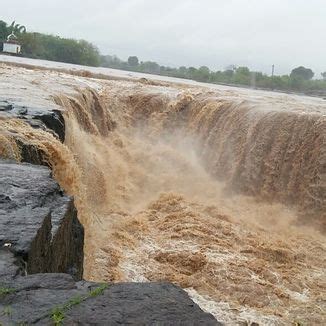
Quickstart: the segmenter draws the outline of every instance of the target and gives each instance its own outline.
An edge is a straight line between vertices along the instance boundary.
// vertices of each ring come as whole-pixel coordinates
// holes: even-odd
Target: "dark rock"
[[[103,295],[88,299],[67,312],[65,320],[68,324],[126,325],[132,324],[133,325],[219,325],[212,315],[204,313],[189,297],[185,291],[175,285],[168,283],[123,283],[121,284],[112,284],[104,291]]]
[[[2,282],[0,285],[1,288],[9,290],[7,294],[0,296],[0,312],[5,310],[5,307],[10,307],[10,315],[0,314],[0,324],[8,325],[11,324],[28,324],[36,323],[48,317],[51,313],[52,309],[67,302],[70,298],[87,293],[87,288],[78,288],[71,276],[67,274],[59,274],[49,273],[47,274],[36,274],[23,277],[21,276],[16,278],[10,282]],[[39,323],[49,325],[54,324],[49,321],[46,323]]]
[[[29,164],[19,164],[12,162],[0,160],[0,247],[6,247],[24,262],[27,273],[52,272],[63,272],[72,274],[77,279],[81,279],[83,271],[83,241],[84,233],[82,225],[79,223],[72,198],[64,195],[58,184],[51,177],[51,172],[48,168]]]
[[[61,141],[62,142],[64,142],[65,134],[65,127],[64,120],[62,114],[62,112],[58,110],[52,110],[45,113],[42,112],[44,111],[38,111],[34,113],[33,117],[34,119],[38,119],[42,121],[48,129],[54,131]]]
[[[0,113],[2,112],[8,117],[23,119],[33,127],[42,129],[52,133],[63,142],[65,137],[65,126],[64,119],[60,110],[50,109],[44,108],[44,109],[29,107],[20,104],[10,100],[5,100],[0,98]]]
[[[14,253],[10,252],[10,250],[5,247],[0,249],[0,288],[1,286],[1,282],[4,282],[12,280],[20,271],[20,267],[17,264],[17,259],[14,254]]]
[[[9,289],[15,289],[0,298],[0,311],[10,307],[10,315],[0,314],[0,321],[4,323],[22,324],[51,325],[53,322],[51,315],[55,308],[59,309],[64,315],[63,325],[199,325],[220,325],[212,315],[203,312],[189,297],[186,292],[173,284],[163,283],[127,283],[109,284],[105,290],[95,294],[90,292],[101,285],[88,282],[74,282],[70,276],[65,274],[37,274],[18,278],[13,283],[4,284]],[[73,303],[67,308],[68,302]]]

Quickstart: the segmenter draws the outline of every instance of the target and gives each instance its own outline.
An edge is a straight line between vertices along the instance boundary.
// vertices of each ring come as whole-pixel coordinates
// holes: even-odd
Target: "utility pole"
[[[272,68],[272,76],[271,74],[272,81],[271,79],[272,90],[274,90],[274,77],[273,79],[274,75],[274,69],[275,67],[273,63]]]

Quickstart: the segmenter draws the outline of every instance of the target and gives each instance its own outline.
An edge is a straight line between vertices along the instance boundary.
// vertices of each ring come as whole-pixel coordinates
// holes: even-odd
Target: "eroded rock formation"
[[[29,164],[18,164],[14,162],[0,160],[0,185],[1,189],[0,200],[0,246],[8,248],[21,260],[20,265],[21,273],[54,272],[68,273],[78,280],[82,279],[83,269],[83,248],[84,230],[78,219],[72,198],[65,195],[58,185],[51,177],[51,172],[48,168]]]

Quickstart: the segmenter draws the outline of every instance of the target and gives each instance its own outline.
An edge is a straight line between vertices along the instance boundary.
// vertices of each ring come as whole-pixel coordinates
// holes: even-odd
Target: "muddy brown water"
[[[58,182],[69,194],[74,195],[79,216],[86,230],[85,249],[85,279],[99,281],[171,281],[183,287],[200,306],[228,324],[247,322],[276,325],[293,323],[325,324],[326,249],[323,228],[325,224],[326,170],[326,106],[321,100],[286,95],[227,88],[208,88],[197,85],[173,84],[148,85],[142,81],[108,81],[79,77],[64,73],[8,66],[3,63],[0,67],[0,96],[9,96],[18,101],[63,109],[66,126],[66,139],[63,145],[49,133],[33,129],[21,121],[5,117],[0,118],[1,155],[20,160],[20,154],[14,140],[18,137],[24,141],[37,147],[44,152]]]

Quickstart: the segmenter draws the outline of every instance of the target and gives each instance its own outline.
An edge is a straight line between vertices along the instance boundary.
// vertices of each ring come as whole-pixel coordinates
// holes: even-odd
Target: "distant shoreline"
[[[326,100],[326,91],[316,91],[298,92],[287,90],[274,89],[257,87],[251,87],[247,85],[222,83],[200,82],[190,79],[161,75],[149,73],[144,73],[130,70],[118,69],[106,67],[101,67],[85,66],[63,62],[40,59],[30,58],[19,55],[19,56],[0,53],[0,62],[8,65],[30,69],[37,69],[67,73],[73,75],[98,79],[111,80],[128,80],[146,78],[155,76],[160,77],[157,79],[151,78],[151,82],[156,82],[160,83],[164,82],[184,84],[190,82],[192,86],[203,84],[208,85],[217,85],[229,87],[240,88],[251,90],[265,91],[275,93],[279,93],[302,96],[307,96]],[[20,62],[8,60],[2,60],[2,58],[7,58],[37,61],[53,63],[72,66],[71,68],[67,67],[54,67],[28,62]],[[117,72],[123,72],[124,76],[116,76],[99,72],[96,73],[86,70],[90,68],[99,70],[104,69],[113,70]],[[138,74],[132,77],[131,73]]]

